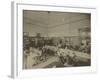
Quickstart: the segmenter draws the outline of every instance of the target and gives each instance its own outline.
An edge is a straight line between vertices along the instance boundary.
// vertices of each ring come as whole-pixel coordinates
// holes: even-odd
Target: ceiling
[[[63,24],[74,23],[76,21],[78,21],[83,20],[88,18],[89,20],[90,18],[89,14],[83,13],[78,13],[64,12],[59,12],[45,11],[36,11],[28,10],[24,10],[23,13],[23,17],[24,21],[23,19],[24,23],[29,24],[38,25],[46,27],[50,27],[48,28],[55,26]]]

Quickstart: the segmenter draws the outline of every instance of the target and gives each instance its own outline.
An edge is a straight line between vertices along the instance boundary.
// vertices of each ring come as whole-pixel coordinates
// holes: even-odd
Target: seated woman
[[[38,48],[34,48],[33,51],[33,59],[35,59],[35,64],[32,65],[34,65],[39,63],[41,55],[42,55],[42,50],[41,50]]]
[[[24,47],[23,56],[23,68],[26,69],[27,69],[27,58],[29,54],[29,47],[25,48]]]

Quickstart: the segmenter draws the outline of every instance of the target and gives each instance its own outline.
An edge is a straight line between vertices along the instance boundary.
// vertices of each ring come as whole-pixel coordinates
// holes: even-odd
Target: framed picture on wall
[[[64,75],[70,74],[85,73],[89,73],[96,72],[96,49],[93,43],[95,43],[95,34],[96,28],[95,30],[96,24],[96,8],[87,7],[81,6],[83,7],[72,6],[68,6],[50,5],[46,5],[18,2],[12,2],[12,51],[12,65],[11,75],[13,78],[28,77],[43,77],[47,76]]]

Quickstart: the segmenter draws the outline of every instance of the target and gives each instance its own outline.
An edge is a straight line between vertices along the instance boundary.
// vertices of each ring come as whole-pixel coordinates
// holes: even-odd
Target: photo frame
[[[13,78],[28,77],[43,77],[47,76],[51,77],[49,76],[65,75],[69,74],[86,73],[91,73],[96,72],[97,66],[96,68],[97,64],[96,62],[97,60],[96,56],[95,39],[95,34],[96,28],[95,30],[96,24],[96,8],[86,7],[82,7],[78,6],[80,7],[72,6],[67,6],[51,5],[46,5],[36,4],[17,2],[12,2],[12,13],[11,11],[12,15],[12,52],[11,56],[12,60],[11,69],[11,75]],[[55,68],[49,69],[51,68],[44,69],[38,68],[40,69],[23,69],[23,34],[25,33],[25,35],[29,35],[29,33],[23,31],[23,10],[29,10],[42,11],[46,11],[51,12],[49,11],[53,12],[51,11],[58,12],[66,12],[64,13],[68,12],[73,13],[73,12],[76,13],[83,13],[87,14],[85,13],[92,15],[90,16],[91,18],[90,22],[91,28],[91,56],[90,54],[91,58],[91,64],[90,66],[76,67],[71,67],[65,68],[67,67],[61,68]],[[39,37],[40,37],[40,33],[37,33]],[[69,38],[68,39],[69,41]]]

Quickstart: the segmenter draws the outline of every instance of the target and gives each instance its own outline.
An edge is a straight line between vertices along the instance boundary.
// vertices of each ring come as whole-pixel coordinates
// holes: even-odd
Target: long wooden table
[[[87,53],[76,51],[68,49],[66,50],[67,49],[62,49],[63,51],[64,52],[70,56],[73,56],[73,53],[78,57],[86,59],[91,59],[91,55]],[[56,51],[58,50],[58,48],[54,46],[47,46],[47,48],[51,50]],[[70,53],[67,53],[68,52]]]

